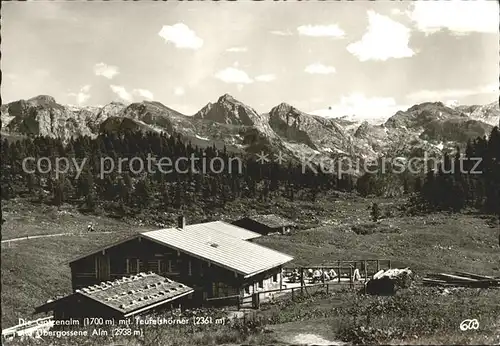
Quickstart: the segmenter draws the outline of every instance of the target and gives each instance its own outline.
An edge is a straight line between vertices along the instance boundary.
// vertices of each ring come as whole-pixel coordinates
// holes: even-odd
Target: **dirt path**
[[[278,341],[286,344],[303,345],[345,345],[345,343],[337,340],[335,340],[335,336],[328,324],[328,320],[319,319],[313,320],[297,322],[292,322],[274,325],[270,325],[269,328],[274,334]]]
[[[331,332],[331,328],[328,327],[323,320],[314,320],[316,321],[292,322],[266,326],[270,332],[271,331],[279,343],[295,345],[346,345],[346,343],[339,341],[334,341],[334,336]],[[229,319],[238,318],[242,319],[246,312],[255,312],[255,310],[250,309],[243,311],[235,311],[229,312],[227,316]],[[226,344],[223,346],[233,346],[233,344]]]
[[[322,337],[315,334],[298,334],[293,337],[293,339],[292,344],[307,345],[343,345],[343,343],[334,341],[327,340]]]
[[[76,233],[59,233],[57,234],[36,235],[35,235],[9,239],[5,240],[2,240],[1,243],[8,243],[17,241],[34,239],[38,238],[42,238],[55,237],[69,235],[80,235],[81,234]],[[82,236],[84,234],[91,234],[95,233],[102,234],[106,234],[113,233],[109,231],[105,231],[103,232],[91,232],[81,233]]]

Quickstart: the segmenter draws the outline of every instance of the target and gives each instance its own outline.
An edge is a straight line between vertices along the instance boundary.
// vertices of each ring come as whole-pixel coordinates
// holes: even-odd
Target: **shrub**
[[[401,233],[401,230],[397,227],[391,225],[375,223],[365,223],[361,224],[355,225],[352,227],[352,231],[359,235],[367,235],[375,233]]]

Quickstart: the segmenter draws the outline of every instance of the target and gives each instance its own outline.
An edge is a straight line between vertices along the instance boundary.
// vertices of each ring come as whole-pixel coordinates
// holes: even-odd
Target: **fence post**
[[[338,281],[340,284],[341,280],[341,261],[338,261]]]
[[[377,268],[376,272],[379,272],[380,270],[380,264],[378,259],[377,258],[376,263]]]
[[[349,273],[349,277],[350,287],[353,288],[353,267],[351,266],[348,268],[350,269]]]
[[[301,290],[301,294],[303,293],[304,279],[304,269],[302,266],[301,268],[300,280]]]
[[[367,262],[365,259],[364,264],[364,273],[365,279],[364,282],[365,280],[365,284],[368,278],[367,269]]]
[[[393,268],[392,267],[391,264],[391,260],[388,260],[389,269]]]
[[[328,296],[329,292],[329,283],[326,283],[326,293]]]
[[[280,275],[280,291],[283,287],[283,280],[284,270],[281,270]]]
[[[237,301],[237,307],[238,311],[240,310],[241,306],[241,298],[242,297],[238,296]]]
[[[291,290],[292,302],[294,299],[294,288],[292,288]]]

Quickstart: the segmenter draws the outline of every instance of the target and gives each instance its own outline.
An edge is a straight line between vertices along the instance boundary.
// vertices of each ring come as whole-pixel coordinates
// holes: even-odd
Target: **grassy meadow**
[[[120,342],[126,345],[151,345],[157,341],[164,345],[206,345],[252,343],[297,343],[297,334],[310,332],[329,340],[345,341],[351,343],[466,344],[489,344],[500,343],[500,289],[465,289],[451,290],[448,295],[438,288],[425,288],[417,285],[392,297],[367,297],[351,291],[332,292],[328,295],[321,293],[265,306],[255,314],[257,320],[246,326],[236,324],[184,331],[150,331],[145,336],[128,340],[93,338],[77,343],[83,345],[99,345]],[[404,203],[403,199],[377,199],[382,211],[383,219],[375,224],[370,219],[370,205],[374,200],[345,195],[321,197],[316,203],[303,201],[291,202],[283,200],[271,203],[239,200],[214,213],[213,219],[232,219],[251,209],[261,213],[277,213],[293,219],[301,228],[288,236],[273,235],[260,238],[255,241],[294,256],[293,265],[311,265],[332,264],[339,260],[376,259],[391,259],[393,267],[409,267],[417,273],[417,279],[430,272],[446,272],[457,270],[500,276],[500,249],[498,245],[498,226],[491,222],[491,218],[473,213],[453,214],[442,213],[423,216],[406,216],[397,208]],[[75,235],[47,238],[31,239],[2,244],[1,262],[2,268],[2,328],[18,324],[18,318],[32,318],[33,309],[50,298],[71,293],[70,274],[66,261],[80,254],[143,229],[152,229],[156,226],[134,220],[119,220],[103,215],[97,217],[82,214],[68,207],[57,208],[14,201],[6,201],[3,206],[6,222],[2,228],[3,240],[28,235],[71,232]],[[458,327],[461,321],[468,318],[477,318],[482,326],[476,331],[462,332]],[[92,221],[97,224],[97,230],[112,233],[80,233]],[[59,339],[52,344],[74,345],[75,340]],[[204,217],[188,216],[188,222],[199,222]],[[30,345],[36,341],[24,341]]]

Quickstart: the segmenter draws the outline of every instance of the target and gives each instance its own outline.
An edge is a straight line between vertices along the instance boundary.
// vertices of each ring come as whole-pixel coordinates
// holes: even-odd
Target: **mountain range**
[[[274,153],[280,151],[286,156],[294,158],[315,156],[315,160],[343,155],[361,158],[370,158],[382,155],[397,156],[416,155],[424,150],[435,152],[465,144],[467,140],[486,135],[500,123],[499,101],[487,105],[447,106],[440,102],[428,102],[415,105],[404,111],[399,111],[382,124],[376,125],[366,122],[357,122],[350,118],[328,118],[303,112],[289,104],[281,103],[266,113],[260,114],[251,107],[226,94],[213,103],[209,103],[192,116],[185,115],[158,102],[150,101],[128,104],[113,102],[103,106],[76,106],[59,104],[52,96],[40,95],[29,99],[12,102],[1,106],[1,128],[3,137],[34,135],[56,137],[66,140],[72,137],[87,135],[93,137],[105,131],[116,131],[123,129],[177,133],[194,145],[224,147],[233,152],[253,154],[261,152]]]

